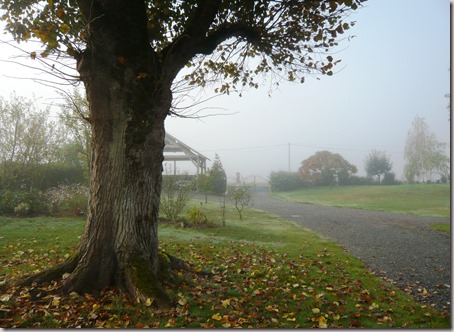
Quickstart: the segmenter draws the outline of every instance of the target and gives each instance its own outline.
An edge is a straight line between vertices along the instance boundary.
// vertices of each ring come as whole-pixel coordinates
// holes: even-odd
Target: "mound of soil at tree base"
[[[256,193],[254,197],[254,208],[275,214],[285,219],[297,222],[319,234],[336,242],[352,254],[360,259],[376,274],[395,284],[413,295],[416,300],[432,306],[442,312],[451,312],[451,258],[450,235],[434,230],[430,227],[430,223],[450,223],[450,218],[427,217],[402,214],[344,208],[331,207],[285,201],[273,198],[267,193]]]

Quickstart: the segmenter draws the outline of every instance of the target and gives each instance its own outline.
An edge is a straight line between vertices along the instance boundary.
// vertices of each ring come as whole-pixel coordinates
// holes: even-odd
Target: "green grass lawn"
[[[431,227],[436,230],[441,231],[439,232],[450,234],[450,224],[434,223],[435,224],[431,224]]]
[[[307,203],[343,207],[393,212],[429,216],[450,217],[450,188],[449,184],[434,184],[432,185],[422,184],[420,185],[404,185],[386,186],[382,185],[366,186],[352,186],[320,187],[308,188],[295,191],[274,193],[275,196],[284,199]]]
[[[49,295],[34,303],[29,297],[30,288],[11,287],[0,292],[0,327],[91,327],[152,327],[225,328],[234,327],[275,328],[350,327],[381,328],[405,327],[410,328],[450,328],[449,315],[437,313],[429,307],[416,302],[407,294],[369,272],[360,261],[345,252],[335,244],[293,223],[257,210],[249,209],[244,212],[244,220],[240,221],[233,208],[228,206],[226,227],[221,226],[219,205],[215,203],[202,204],[193,200],[187,209],[197,206],[217,227],[200,229],[183,228],[164,222],[159,226],[161,250],[186,260],[193,271],[182,272],[180,284],[168,285],[168,290],[176,305],[170,309],[154,308],[109,289],[96,296],[87,294]],[[83,230],[84,220],[72,218],[57,219],[50,218],[15,219],[0,217],[0,284],[31,272],[41,270],[65,259],[77,243]],[[51,289],[58,287],[58,282],[45,287]]]

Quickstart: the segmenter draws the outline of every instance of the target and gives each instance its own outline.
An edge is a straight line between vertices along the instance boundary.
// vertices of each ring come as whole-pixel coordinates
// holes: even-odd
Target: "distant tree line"
[[[326,151],[319,151],[301,162],[301,166],[297,172],[290,172],[280,171],[271,173],[269,184],[272,191],[286,191],[295,190],[307,187],[318,186],[359,185],[369,185],[374,184],[393,185],[402,183],[395,178],[395,173],[392,172],[392,163],[388,155],[383,151],[372,150],[366,158],[364,166],[367,176],[357,176],[357,167],[351,164],[339,154]],[[416,117],[408,133],[405,150],[405,157],[404,178],[407,183],[424,183],[439,182],[446,183],[450,177],[449,168],[450,158],[444,154],[446,144],[438,142],[434,134],[430,133],[429,129],[423,118]]]

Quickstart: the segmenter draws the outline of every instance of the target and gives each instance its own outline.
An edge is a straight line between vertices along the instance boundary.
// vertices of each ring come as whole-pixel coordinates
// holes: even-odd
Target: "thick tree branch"
[[[172,43],[169,47],[163,50],[164,57],[172,55],[172,59],[169,63],[171,68],[178,71],[188,63],[193,58],[197,55],[200,54],[208,55],[214,52],[218,45],[227,40],[234,37],[243,38],[250,44],[259,44],[261,39],[261,29],[242,23],[225,23],[220,25],[217,29],[209,33],[208,32],[208,28],[203,37],[191,38],[190,35],[184,35],[181,42]]]
[[[198,54],[203,54],[208,55],[212,53],[216,48],[220,44],[230,38],[235,37],[241,37],[245,39],[248,43],[253,44],[258,44],[261,39],[261,33],[259,28],[253,27],[245,24],[239,23],[232,24],[226,23],[221,25],[217,30],[209,34],[200,44],[195,47],[194,51]]]
[[[223,0],[199,0],[193,14],[188,19],[186,23],[186,28],[183,33],[165,48],[161,52],[161,57],[167,67],[169,75],[174,77],[185,64],[197,54],[194,49],[206,36],[215,18],[221,7]]]

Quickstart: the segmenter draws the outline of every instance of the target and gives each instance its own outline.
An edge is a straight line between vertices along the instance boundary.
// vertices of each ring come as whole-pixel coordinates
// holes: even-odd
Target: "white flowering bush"
[[[73,184],[67,185],[65,184],[49,189],[46,193],[49,213],[52,215],[66,212],[75,215],[82,215],[86,214],[87,210],[89,192],[88,187],[80,184]]]
[[[14,209],[14,213],[18,216],[23,216],[28,215],[31,209],[30,204],[25,202],[20,202]]]

